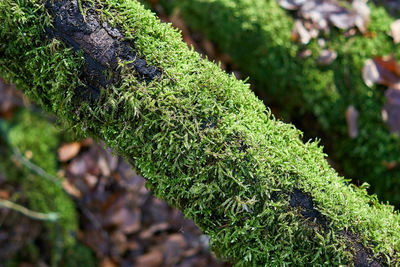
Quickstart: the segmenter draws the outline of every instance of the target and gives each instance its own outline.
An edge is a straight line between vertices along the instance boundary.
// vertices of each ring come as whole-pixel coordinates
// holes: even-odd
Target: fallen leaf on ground
[[[166,231],[170,226],[167,222],[163,222],[163,223],[154,224],[148,229],[141,231],[140,236],[141,239],[148,239],[152,236],[157,232],[159,232]]]
[[[296,10],[304,4],[305,0],[278,0],[279,3],[282,8],[289,10]]]
[[[300,43],[305,44],[306,44],[310,41],[312,37],[309,31],[305,28],[303,24],[300,20],[296,20],[294,27],[294,29],[292,35],[292,40],[296,42],[300,41]]]
[[[400,65],[396,61],[393,56],[385,57],[381,57],[377,56],[372,59],[367,60],[364,65],[363,72],[363,79],[367,86],[372,87],[375,83],[385,85],[392,88],[396,89],[400,89]]]
[[[8,191],[4,190],[0,190],[0,198],[3,199],[8,200],[10,197],[10,193]]]
[[[101,261],[100,266],[101,267],[117,267],[118,265],[110,259],[109,258],[105,258]]]
[[[231,265],[218,262],[207,249],[202,249],[202,237],[201,232],[191,220],[185,219],[182,212],[171,208],[164,202],[151,196],[151,192],[145,190],[145,180],[134,172],[129,165],[118,156],[113,156],[111,150],[102,148],[94,142],[89,148],[81,152],[71,161],[63,165],[68,181],[83,194],[77,201],[81,215],[81,226],[78,237],[84,243],[94,250],[100,261],[111,259],[117,266],[168,266],[167,262],[176,263],[180,266],[191,266],[201,261],[208,266],[229,266]],[[103,175],[111,170],[111,176]],[[104,166],[98,167],[100,161]]]
[[[136,262],[136,266],[156,267],[161,266],[163,258],[162,252],[158,249],[153,249],[153,250],[137,258]]]
[[[182,234],[177,234],[177,233],[169,236],[163,247],[164,249],[164,264],[168,266],[175,266],[179,261],[187,245],[185,239]]]
[[[125,207],[123,207],[115,211],[112,211],[107,215],[111,218],[109,218],[107,223],[108,225],[117,227],[123,231],[124,233],[129,234],[133,233],[139,230],[140,228],[140,211],[136,208],[134,212]]]
[[[120,231],[118,230],[112,233],[110,237],[111,245],[113,252],[112,254],[118,255],[122,255],[126,252],[128,248],[128,244],[126,235]]]
[[[330,25],[334,25],[336,27],[345,30],[357,27],[361,33],[366,34],[369,22],[370,10],[365,0],[352,0],[352,8],[347,8],[341,5],[340,1],[334,0],[278,0],[279,5],[288,10],[297,10],[297,17],[292,36],[294,40],[306,44],[313,38],[317,37],[321,32],[330,32]]]
[[[382,118],[388,125],[391,133],[396,133],[400,134],[400,66],[395,59],[393,55],[387,57],[375,57],[372,61],[372,59],[367,60],[364,66],[363,70],[363,74],[364,82],[370,87],[376,83],[387,86],[389,90],[386,90],[385,95],[387,102],[382,110]]]
[[[387,102],[382,111],[383,120],[387,123],[391,132],[391,133],[395,133],[400,134],[400,90],[391,88],[390,88],[385,92],[385,96],[387,100]]]
[[[303,59],[304,59],[312,55],[312,51],[308,49],[304,50],[302,50],[298,52],[298,56]]]
[[[325,49],[323,50],[322,50],[318,59],[317,58],[317,63],[320,65],[327,66],[331,64],[337,57],[337,52],[331,49]]]
[[[384,164],[386,166],[387,170],[391,170],[397,167],[398,165],[398,163],[394,161],[388,162],[385,161]]]
[[[80,198],[82,197],[82,193],[72,184],[67,180],[65,179],[62,184],[64,190],[69,194],[75,197]]]
[[[346,118],[348,129],[348,133],[351,138],[355,138],[357,137],[359,132],[358,129],[358,120],[359,114],[355,107],[352,105],[351,105],[347,108],[346,113]]]
[[[91,138],[87,138],[83,140],[80,142],[80,143],[82,147],[88,147],[92,145],[93,143],[93,139]]]
[[[70,160],[76,156],[79,152],[81,147],[80,143],[74,142],[72,143],[63,144],[58,150],[58,157],[61,162],[66,162]]]
[[[390,29],[391,27],[391,35],[393,38],[394,43],[396,44],[400,43],[400,18],[392,23]]]
[[[15,107],[24,105],[23,104],[22,97],[19,91],[17,91],[15,85],[11,85],[7,84],[4,80],[0,78],[0,117],[4,119],[8,119],[12,117]]]

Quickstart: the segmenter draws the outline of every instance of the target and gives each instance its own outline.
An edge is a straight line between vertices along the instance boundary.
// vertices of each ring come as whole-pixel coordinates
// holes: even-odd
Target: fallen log
[[[158,197],[179,208],[210,236],[212,248],[218,255],[239,265],[301,265],[308,264],[372,266],[397,265],[400,261],[400,217],[392,206],[381,204],[375,196],[368,196],[365,186],[355,187],[337,174],[328,164],[318,143],[301,141],[302,133],[290,125],[276,120],[250,90],[248,85],[223,72],[214,64],[187,48],[180,36],[170,25],[162,24],[136,1],[114,1],[41,0],[21,1],[2,0],[0,6],[0,75],[13,82],[32,99],[54,114],[78,134],[104,140],[106,144],[129,160],[147,180],[148,185]]]

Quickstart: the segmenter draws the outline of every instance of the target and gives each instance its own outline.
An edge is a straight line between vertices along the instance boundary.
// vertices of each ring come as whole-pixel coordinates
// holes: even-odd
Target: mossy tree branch
[[[179,34],[168,25],[161,23],[136,1],[102,0],[81,1],[82,9],[76,0],[48,1],[37,0],[23,1],[2,0],[0,6],[0,75],[16,83],[30,97],[55,114],[78,133],[102,139],[119,153],[132,160],[157,196],[180,209],[197,223],[211,238],[212,248],[222,257],[241,265],[301,265],[308,264],[376,266],[400,263],[400,217],[391,206],[381,204],[374,196],[368,196],[365,187],[357,188],[349,184],[329,166],[321,149],[316,142],[302,143],[302,134],[292,126],[276,120],[244,83],[222,72],[218,67],[187,48]]]

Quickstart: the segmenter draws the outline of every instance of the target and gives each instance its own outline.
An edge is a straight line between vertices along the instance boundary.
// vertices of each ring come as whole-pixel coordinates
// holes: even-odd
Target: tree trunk
[[[132,162],[147,180],[149,186],[158,197],[179,208],[211,237],[212,248],[218,255],[239,265],[299,265],[310,264],[376,266],[399,263],[400,231],[400,216],[393,212],[393,207],[380,204],[375,197],[367,195],[365,188],[357,188],[348,184],[328,164],[320,147],[314,142],[303,143],[300,138],[302,134],[292,126],[275,120],[246,84],[222,72],[218,67],[187,48],[179,34],[168,25],[161,23],[137,2],[108,0],[88,1],[65,0],[44,2],[40,0],[22,1],[2,0],[0,4],[0,75],[14,82],[32,98],[78,133],[104,140],[109,146]]]

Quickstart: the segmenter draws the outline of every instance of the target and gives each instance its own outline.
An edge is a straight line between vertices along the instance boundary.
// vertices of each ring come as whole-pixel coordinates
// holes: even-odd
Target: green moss
[[[89,250],[81,245],[76,241],[75,232],[78,226],[78,220],[73,200],[64,192],[61,186],[61,177],[59,180],[60,184],[56,184],[38,175],[34,172],[22,166],[18,169],[14,162],[10,161],[10,155],[4,155],[0,169],[4,173],[9,177],[9,182],[21,185],[22,194],[28,201],[29,208],[36,211],[46,213],[55,212],[60,216],[57,222],[49,222],[45,223],[46,229],[48,233],[48,242],[46,242],[46,252],[41,252],[51,256],[51,264],[54,266],[63,266],[66,261],[73,263],[78,263],[83,260],[88,263],[86,260],[91,258]],[[10,122],[2,122],[3,127],[6,132],[8,145],[16,148],[24,155],[30,153],[32,157],[30,161],[44,170],[51,175],[55,176],[58,168],[57,163],[57,149],[60,141],[59,136],[61,132],[45,119],[26,110],[22,110],[14,114]],[[38,257],[33,255],[39,253],[32,243],[30,248],[31,253],[25,254],[31,261]],[[17,262],[19,259],[19,255],[17,255]],[[67,266],[77,266],[75,265],[64,265]]]
[[[315,40],[306,46],[295,44],[290,39],[293,23],[292,16],[280,7],[276,0],[184,0],[171,2],[180,8],[182,14],[190,26],[200,31],[217,44],[221,50],[229,53],[242,70],[250,76],[250,81],[267,93],[268,99],[278,105],[286,119],[290,120],[294,117],[301,118],[301,114],[310,112],[316,116],[323,130],[329,138],[328,142],[332,144],[333,156],[341,165],[349,177],[367,182],[372,185],[372,191],[378,194],[381,199],[389,200],[396,205],[400,203],[400,168],[388,170],[385,163],[392,162],[400,162],[399,152],[400,140],[398,136],[390,134],[389,129],[382,119],[381,112],[384,102],[384,91],[379,88],[370,89],[363,82],[361,73],[365,60],[377,55],[387,55],[393,52],[400,59],[400,49],[387,34],[393,20],[382,7],[371,6],[371,21],[369,29],[374,37],[365,37],[358,34],[347,39],[343,32],[335,29],[325,36],[327,43],[326,47],[333,49],[338,53],[337,59],[328,67],[319,66],[316,62],[321,49]],[[353,104],[359,112],[359,135],[354,139],[348,138],[345,117],[346,108]],[[297,56],[298,52],[306,47],[313,52],[312,56],[304,60]]]
[[[84,83],[78,79],[83,57],[72,53],[61,44],[53,49],[49,48],[54,41],[45,39],[42,26],[32,28],[28,25],[45,25],[49,19],[39,1],[24,1],[16,3],[7,0],[0,3],[1,42],[7,46],[0,46],[0,75],[5,75],[54,113],[71,128],[83,135],[91,135],[103,141],[128,159],[132,159],[156,195],[183,210],[186,215],[194,220],[211,239],[212,248],[222,257],[233,261],[242,266],[283,265],[329,265],[352,264],[356,252],[346,241],[342,231],[355,232],[362,244],[394,265],[400,263],[400,215],[391,206],[380,204],[374,196],[368,196],[365,188],[352,187],[329,166],[320,146],[314,142],[302,143],[302,133],[290,125],[276,120],[250,90],[248,85],[221,71],[215,64],[203,59],[182,42],[180,34],[166,24],[162,24],[136,1],[103,0],[95,2],[104,19],[119,25],[127,39],[132,40],[138,53],[149,64],[160,68],[163,74],[160,78],[149,82],[140,81],[128,66],[121,66],[122,76],[120,84],[103,88],[100,99],[95,103],[81,102],[75,88]],[[303,217],[304,210],[289,204],[295,188],[311,196],[317,212],[326,219],[326,225]],[[17,46],[20,31],[31,37],[21,51],[7,48]],[[13,4],[24,10],[24,14],[14,13]],[[282,62],[290,62],[289,54],[282,53]],[[276,50],[282,49],[279,45],[290,45],[285,42],[277,42]],[[21,62],[36,62],[34,68]],[[227,14],[227,19],[238,15],[234,13]],[[276,25],[286,25],[284,21],[277,21]],[[275,81],[278,86],[278,76]]]

